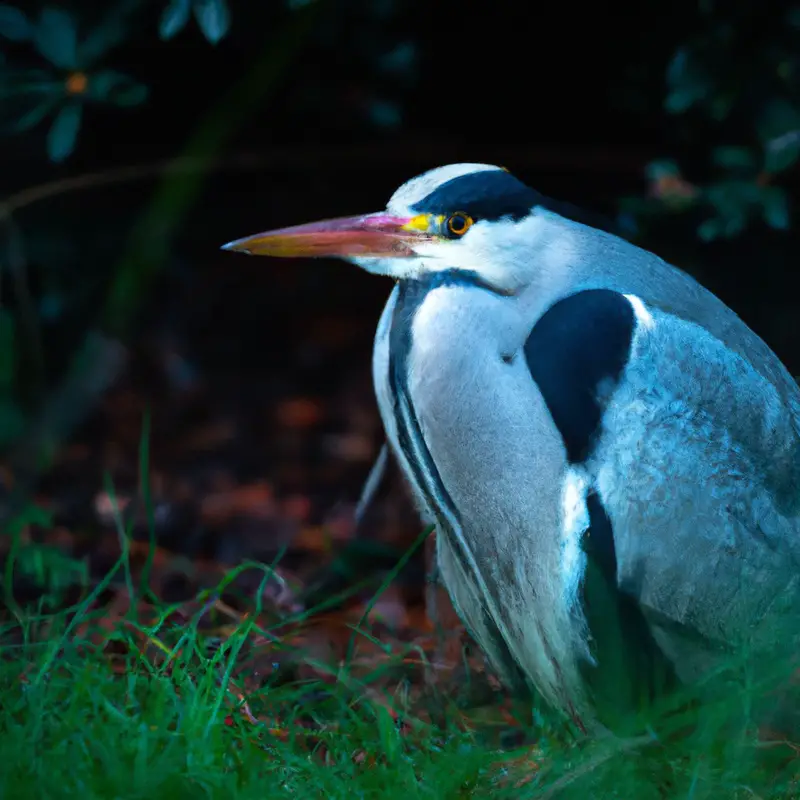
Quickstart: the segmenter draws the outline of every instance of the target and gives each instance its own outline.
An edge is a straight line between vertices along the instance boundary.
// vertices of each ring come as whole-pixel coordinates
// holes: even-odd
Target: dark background
[[[653,193],[646,166],[658,157],[676,159],[692,182],[711,181],[710,153],[716,145],[750,144],[755,140],[746,105],[771,90],[768,51],[783,34],[788,3],[723,4],[618,2],[614,4],[426,3],[409,0],[318,1],[305,7],[231,0],[231,31],[213,47],[192,22],[170,42],[159,41],[157,23],[162,3],[143,4],[122,44],[106,56],[108,64],[151,86],[149,100],[133,109],[88,105],[75,151],[63,165],[49,162],[45,153],[46,124],[3,140],[0,192],[8,197],[38,184],[182,157],[194,136],[240,116],[220,146],[193,146],[209,163],[185,213],[159,226],[159,216],[141,221],[160,185],[184,186],[187,178],[156,171],[145,177],[57,193],[14,212],[45,363],[37,376],[32,368],[30,336],[18,335],[18,394],[26,423],[8,447],[8,473],[55,513],[56,523],[74,531],[107,528],[96,504],[108,473],[123,496],[135,496],[140,483],[138,456],[144,414],[152,414],[151,449],[160,541],[167,546],[226,560],[273,554],[280,544],[312,541],[323,529],[347,540],[347,516],[381,440],[369,375],[372,334],[390,285],[341,263],[273,262],[221,253],[219,244],[263,229],[380,208],[399,184],[425,169],[459,160],[500,163],[542,192],[617,217],[624,198],[644,198]],[[795,315],[796,232],[773,230],[757,219],[735,237],[706,243],[697,238],[698,213],[664,213],[636,221],[630,236],[699,276],[767,340],[795,373],[800,371]],[[726,120],[710,120],[699,111],[677,116],[664,109],[669,64],[678,49],[727,25],[735,34],[718,69],[742,100]],[[30,445],[74,365],[72,359],[90,331],[104,331],[123,345],[128,360],[107,391],[92,396],[60,427],[52,463],[30,466]],[[396,479],[375,509],[365,536],[401,543],[414,535],[417,526]],[[215,517],[204,504],[208,497],[257,485],[263,492]],[[118,307],[108,301],[122,262],[143,278]],[[20,44],[4,47],[9,62],[33,66],[36,56]],[[68,5],[87,27],[103,13],[94,3]],[[9,307],[21,314],[20,286],[7,272]],[[794,197],[794,175],[788,170],[780,183]],[[260,79],[250,77],[260,59],[266,65]],[[254,86],[264,91],[248,109]]]

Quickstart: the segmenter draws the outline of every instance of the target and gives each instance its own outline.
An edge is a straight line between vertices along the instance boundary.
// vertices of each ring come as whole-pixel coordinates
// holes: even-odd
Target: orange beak
[[[305,224],[257,234],[224,244],[221,249],[255,255],[263,255],[277,257],[383,257],[400,258],[414,255],[413,245],[433,238],[419,217],[398,217],[383,213],[336,219]]]

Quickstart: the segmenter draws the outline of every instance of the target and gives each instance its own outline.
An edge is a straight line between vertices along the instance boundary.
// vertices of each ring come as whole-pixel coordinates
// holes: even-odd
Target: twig
[[[221,171],[249,171],[272,168],[308,170],[340,165],[365,164],[417,165],[422,162],[439,163],[461,157],[457,150],[454,155],[452,142],[429,139],[407,141],[403,149],[383,145],[350,147],[296,147],[272,148],[269,153],[245,153],[229,157],[185,156],[138,165],[128,165],[47,182],[23,189],[10,195],[0,203],[0,220],[36,203],[70,193],[143,180],[161,176],[172,176]],[[539,146],[520,149],[502,148],[484,155],[487,160],[512,162],[516,168],[567,167],[584,171],[640,174],[648,157],[646,153],[632,154],[628,151],[612,152],[583,150],[580,154],[558,147]]]
[[[358,529],[368,508],[371,504],[379,487],[385,473],[388,460],[388,444],[384,442],[366,480],[356,507],[354,513],[354,527]]]

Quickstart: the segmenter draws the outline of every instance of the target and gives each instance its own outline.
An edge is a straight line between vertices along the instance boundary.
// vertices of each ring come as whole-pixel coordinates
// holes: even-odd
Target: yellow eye
[[[472,225],[474,220],[467,214],[460,212],[458,212],[451,215],[447,221],[447,232],[453,237],[462,237]]]

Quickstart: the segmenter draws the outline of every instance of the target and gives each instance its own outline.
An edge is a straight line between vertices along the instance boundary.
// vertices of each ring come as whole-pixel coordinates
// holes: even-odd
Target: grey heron
[[[399,187],[384,211],[265,232],[231,242],[223,249],[257,255],[292,257],[339,257],[396,282],[376,330],[373,363],[374,384],[386,435],[425,517],[436,524],[439,571],[461,618],[506,684],[535,686],[544,698],[586,729],[604,725],[610,715],[703,674],[726,653],[749,647],[773,647],[778,633],[784,646],[797,639],[800,622],[800,390],[778,357],[733,311],[689,275],[624,239],[576,220],[570,207],[545,198],[499,166],[457,163],[431,170]]]

